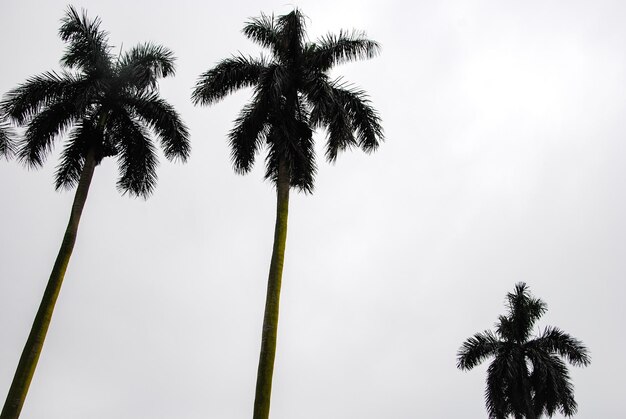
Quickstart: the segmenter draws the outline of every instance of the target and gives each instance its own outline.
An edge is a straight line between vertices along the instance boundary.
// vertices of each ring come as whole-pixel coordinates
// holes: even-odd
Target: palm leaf
[[[280,35],[278,31],[277,23],[274,15],[266,15],[261,13],[260,17],[252,18],[246,23],[242,31],[247,38],[264,47],[271,49],[274,54],[280,54]]]
[[[373,58],[380,52],[380,46],[377,42],[367,39],[364,32],[352,31],[353,32],[341,31],[337,35],[333,34],[328,34],[313,44],[314,47],[307,50],[306,58],[308,67],[324,72],[336,65],[356,60]]]
[[[146,89],[156,89],[158,79],[174,75],[175,71],[174,63],[175,59],[173,52],[166,47],[148,42],[134,47],[122,55],[117,65],[120,79],[129,86],[142,91]]]
[[[152,130],[160,140],[160,144],[166,157],[171,160],[179,159],[185,162],[190,154],[189,134],[187,127],[182,121],[179,115],[171,105],[154,93],[139,95],[128,95],[122,99],[128,110],[142,120],[144,124]]]
[[[259,81],[262,72],[267,71],[267,64],[263,58],[257,59],[240,55],[222,61],[212,69],[202,74],[197,82],[192,95],[192,100],[195,104],[208,105],[215,103],[231,93],[242,88],[255,86]]]
[[[15,150],[15,146],[14,133],[10,126],[7,123],[3,122],[0,125],[0,157],[4,157],[9,160],[14,154]]]
[[[55,137],[63,133],[81,116],[82,110],[76,108],[73,103],[62,101],[48,106],[34,117],[29,123],[23,139],[20,144],[17,154],[19,160],[32,167],[40,167],[51,150]]]
[[[109,135],[115,142],[117,153],[120,176],[117,183],[117,187],[120,192],[146,198],[151,194],[156,185],[157,177],[156,173],[157,159],[154,146],[146,129],[129,115],[118,111],[109,125],[110,129]]]
[[[62,189],[73,189],[78,183],[84,165],[86,154],[90,146],[102,140],[102,133],[96,130],[93,125],[88,119],[83,119],[70,134],[61,154],[61,159],[55,174],[55,187],[57,190]]]
[[[473,368],[481,363],[489,357],[496,355],[498,350],[502,347],[502,343],[497,339],[491,331],[487,330],[476,334],[465,341],[457,353],[457,368],[464,370],[468,370]]]
[[[556,353],[568,360],[572,365],[579,366],[586,366],[590,364],[591,360],[587,349],[582,342],[574,338],[568,334],[555,327],[546,327],[541,335],[527,344],[531,348],[551,353]]]
[[[1,106],[3,112],[10,118],[19,124],[24,124],[49,105],[63,101],[79,103],[85,96],[89,95],[92,84],[87,78],[66,72],[59,73],[53,72],[47,72],[28,79],[22,84],[8,92],[5,96]]]
[[[69,6],[65,16],[62,20],[62,24],[59,30],[59,34],[62,40],[68,43],[66,50],[61,60],[62,65],[72,68],[76,68],[80,69],[86,73],[97,73],[109,70],[111,69],[112,58],[109,53],[108,38],[108,34],[100,29],[101,20],[98,17],[91,21],[84,10],[81,16],[73,6]]]

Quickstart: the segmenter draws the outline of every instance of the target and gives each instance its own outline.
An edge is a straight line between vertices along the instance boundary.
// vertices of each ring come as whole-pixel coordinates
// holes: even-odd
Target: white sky
[[[339,67],[333,72],[366,89],[382,116],[387,142],[372,156],[356,151],[341,156],[335,166],[322,161],[323,132],[317,136],[320,168],[313,196],[292,195],[272,407],[272,419],[485,418],[483,396],[486,364],[466,374],[455,369],[456,351],[467,337],[492,326],[504,309],[504,296],[520,280],[550,306],[540,326],[555,325],[587,343],[594,360],[588,369],[571,368],[581,419],[618,418],[623,415],[624,337],[626,198],[625,178],[626,8],[622,1],[422,1],[408,2],[320,1],[284,2],[132,1],[76,1],[74,5],[100,17],[113,45],[128,47],[148,39],[171,47],[178,57],[178,77],[162,82],[162,95],[175,105],[190,128],[193,151],[187,166],[161,161],[157,191],[148,201],[121,197],[115,188],[116,164],[109,160],[97,168],[75,247],[46,343],[21,417],[25,419],[247,418],[251,415],[267,275],[273,235],[275,197],[270,184],[262,181],[262,163],[245,178],[232,173],[225,135],[251,92],[243,91],[210,108],[195,108],[188,97],[199,74],[237,51],[257,55],[260,50],[239,32],[247,18],[264,13],[284,14],[297,4],[309,18],[310,39],[344,28],[363,29],[383,46],[380,58]],[[4,399],[65,229],[73,193],[52,190],[56,153],[41,171],[28,171],[16,162],[0,161],[0,232],[0,396]],[[0,94],[31,76],[57,67],[64,46],[56,34],[66,1],[2,0],[0,23]]]

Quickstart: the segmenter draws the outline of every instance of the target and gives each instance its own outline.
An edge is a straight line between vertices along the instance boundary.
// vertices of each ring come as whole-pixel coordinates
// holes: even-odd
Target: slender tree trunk
[[[18,419],[31,382],[43,345],[68,264],[76,239],[80,219],[85,203],[95,168],[95,153],[92,147],[87,155],[74,198],[69,221],[64,237],[41,302],[24,348],[13,380],[1,414],[0,419]]]
[[[273,370],[275,357],[278,325],[280,292],[287,232],[289,192],[289,173],[285,162],[282,158],[279,163],[277,179],[277,209],[273,249],[269,274],[262,335],[262,339],[256,386],[253,419],[268,419],[269,415]]]

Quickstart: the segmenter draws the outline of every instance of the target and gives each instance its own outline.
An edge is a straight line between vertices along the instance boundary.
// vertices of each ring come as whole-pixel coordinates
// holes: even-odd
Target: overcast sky
[[[310,39],[345,28],[361,29],[383,45],[379,58],[337,67],[333,73],[367,90],[382,118],[387,140],[374,155],[355,151],[341,155],[333,166],[323,161],[324,132],[316,134],[319,170],[313,195],[292,194],[271,414],[272,419],[486,418],[483,399],[486,364],[468,373],[456,370],[456,352],[467,336],[492,327],[515,283],[523,280],[550,308],[539,326],[555,325],[584,341],[592,353],[591,367],[571,369],[580,419],[623,418],[626,272],[626,165],[626,54],[626,5],[620,1],[297,1],[95,1],[72,3],[99,17],[117,49],[150,40],[168,46],[177,54],[177,77],[162,82],[161,94],[179,110],[190,129],[193,155],[186,166],[161,160],[157,190],[147,201],[121,196],[115,189],[116,161],[105,161],[96,170],[73,255],[23,413],[22,419],[250,418],[252,410],[266,283],[273,236],[275,197],[271,184],[263,181],[263,155],[249,176],[234,175],[225,136],[251,91],[243,91],[210,108],[193,107],[189,96],[198,75],[235,52],[257,55],[261,50],[240,33],[246,19],[263,13],[285,14],[296,5],[307,15]],[[16,162],[0,161],[0,397],[4,400],[66,227],[73,192],[54,192],[53,177],[60,144],[41,171],[27,170]],[[1,95],[33,75],[58,68],[64,45],[56,33],[67,1],[3,0],[0,10]]]

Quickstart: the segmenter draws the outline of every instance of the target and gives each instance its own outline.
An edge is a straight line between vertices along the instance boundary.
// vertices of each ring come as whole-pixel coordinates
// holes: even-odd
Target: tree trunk
[[[75,243],[80,219],[86,200],[96,164],[95,159],[95,152],[92,147],[87,154],[75,195],[68,224],[64,237],[41,302],[26,343],[19,361],[17,369],[1,414],[0,419],[18,419],[25,399],[41,352],[54,308]]]
[[[268,419],[269,415],[273,371],[276,349],[281,283],[287,231],[288,209],[290,181],[290,175],[285,161],[282,158],[279,162],[277,178],[277,209],[273,249],[269,274],[265,309],[262,333],[262,339],[256,386],[253,419]]]

